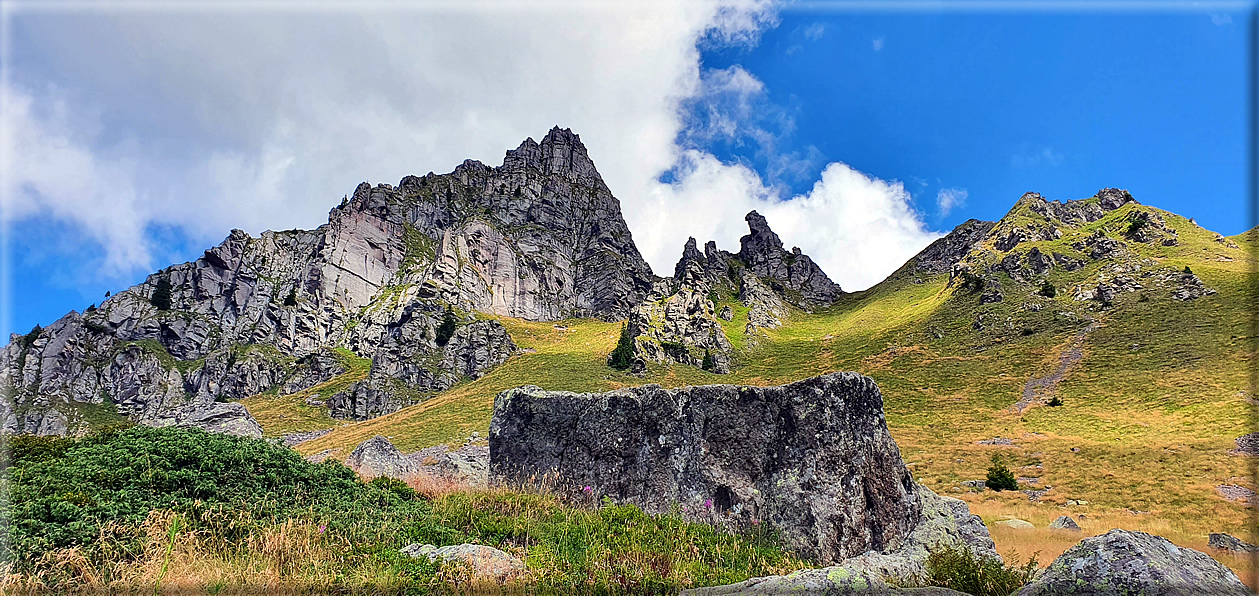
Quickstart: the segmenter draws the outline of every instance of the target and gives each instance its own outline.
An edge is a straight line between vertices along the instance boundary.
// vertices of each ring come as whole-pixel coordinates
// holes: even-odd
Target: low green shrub
[[[628,370],[632,364],[633,356],[633,338],[630,336],[627,325],[623,325],[617,345],[609,356],[608,365],[613,368],[620,370]]]
[[[1001,459],[999,455],[993,455],[991,465],[988,470],[986,482],[985,483],[987,487],[995,491],[1014,490],[1018,489],[1016,478],[1008,467],[1006,467]]]
[[[1034,554],[1025,565],[1006,566],[996,558],[980,558],[967,548],[944,547],[931,552],[927,561],[928,585],[947,588],[976,596],[1007,596],[1016,592],[1032,580],[1038,567]]]

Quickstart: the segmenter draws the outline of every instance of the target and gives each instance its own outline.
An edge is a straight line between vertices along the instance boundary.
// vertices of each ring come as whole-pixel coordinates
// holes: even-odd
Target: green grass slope
[[[737,323],[724,328],[739,351],[733,373],[721,376],[687,366],[656,366],[641,378],[607,368],[605,360],[617,341],[620,324],[586,320],[545,323],[499,318],[523,351],[480,379],[462,384],[425,402],[376,419],[344,425],[297,448],[306,455],[334,448],[343,457],[361,441],[381,433],[405,450],[461,441],[473,431],[486,432],[497,392],[526,383],[553,390],[598,391],[650,382],[670,387],[707,383],[780,384],[835,370],[854,370],[873,377],[882,388],[889,426],[916,478],[938,492],[964,497],[989,523],[1009,514],[1029,518],[1041,527],[1061,513],[1079,516],[1088,533],[1125,526],[1161,533],[1184,545],[1205,550],[1208,532],[1248,533],[1246,505],[1221,497],[1215,486],[1249,483],[1248,460],[1228,453],[1236,436],[1252,431],[1248,371],[1253,354],[1249,315],[1255,301],[1257,230],[1224,239],[1182,217],[1147,206],[1128,204],[1087,225],[1071,226],[1055,222],[1062,237],[1019,244],[1011,252],[1059,253],[1086,261],[1077,271],[1056,267],[1043,278],[1033,275],[1021,281],[996,272],[1005,299],[989,304],[946,274],[921,275],[908,265],[870,290],[847,295],[831,307],[813,313],[793,312],[787,323],[750,343]],[[1025,489],[1047,490],[1035,503],[1022,493],[957,493],[963,480],[982,479],[994,453],[1007,459]],[[993,531],[1002,549],[1055,555],[1079,538],[1037,529],[1025,534],[999,528]],[[1064,371],[1054,393],[1063,405],[1054,408],[1035,402],[1021,412],[1014,409],[1028,381],[1058,370],[1065,351],[1075,348],[1082,357]],[[1177,235],[1177,245],[1135,241],[1127,234],[1137,213],[1158,215]],[[1111,303],[1074,299],[1077,289],[1090,289],[1119,270],[1136,280],[1141,289],[1119,293]],[[1214,293],[1189,301],[1173,300],[1174,276],[1187,267]],[[1125,243],[1125,253],[1093,261],[1078,246],[1095,233]],[[962,262],[978,270],[1003,256],[988,239]],[[998,226],[1047,223],[1021,203]],[[255,412],[266,429],[276,428],[275,413]],[[1011,446],[978,444],[995,436],[1014,440]],[[1053,299],[1039,294],[1043,280],[1056,287]],[[732,296],[720,300],[744,313]],[[1245,561],[1228,559],[1225,563],[1245,569]]]

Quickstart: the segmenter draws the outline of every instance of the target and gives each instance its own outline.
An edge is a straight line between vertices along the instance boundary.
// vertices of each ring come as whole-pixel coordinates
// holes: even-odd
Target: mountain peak
[[[573,182],[590,186],[603,186],[603,182],[580,137],[570,129],[554,126],[538,144],[530,137],[526,138],[517,149],[507,151],[503,164],[506,169],[521,169],[530,168],[539,170],[545,173],[563,176]]]

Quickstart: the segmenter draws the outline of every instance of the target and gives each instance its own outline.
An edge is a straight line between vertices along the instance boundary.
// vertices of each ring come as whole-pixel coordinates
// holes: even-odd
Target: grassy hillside
[[[1249,483],[1251,461],[1228,453],[1236,436],[1253,431],[1248,366],[1254,354],[1251,322],[1259,231],[1223,239],[1179,216],[1130,203],[1085,226],[1061,226],[1062,238],[1019,244],[1015,251],[1057,252],[1086,262],[1080,270],[1053,269],[1046,278],[1057,290],[1055,298],[1041,296],[1041,279],[1019,281],[998,273],[1005,300],[981,305],[980,293],[950,282],[948,275],[920,276],[909,265],[868,291],[848,295],[830,308],[813,313],[793,312],[786,325],[748,343],[737,320],[746,311],[729,297],[737,319],[725,329],[739,351],[733,373],[719,376],[686,366],[652,367],[643,378],[612,370],[603,363],[617,341],[620,324],[586,320],[542,323],[500,318],[523,351],[482,378],[456,386],[430,400],[378,419],[339,426],[327,435],[297,447],[305,455],[336,448],[342,458],[361,441],[382,433],[405,451],[462,439],[474,431],[487,432],[497,392],[526,383],[557,390],[596,391],[646,383],[676,386],[713,383],[780,384],[835,370],[853,370],[872,376],[883,390],[889,427],[916,479],[940,493],[964,497],[989,524],[1009,515],[1035,522],[1038,530],[993,529],[1003,553],[1041,551],[1044,563],[1080,538],[1043,529],[1057,515],[1072,514],[1090,535],[1118,526],[1157,532],[1180,544],[1204,550],[1209,531],[1247,536],[1248,508],[1218,495],[1216,485]],[[1027,489],[1051,488],[1035,503],[1022,493],[960,493],[962,480],[983,479],[993,453],[1005,458]],[[1074,299],[1075,292],[1122,267],[1133,267],[1142,289],[1118,294],[1111,303]],[[1066,366],[1053,392],[1064,405],[1053,407],[1032,403],[1020,413],[1016,408],[1028,381],[1057,371],[1067,350],[1079,350],[1079,361]],[[1176,246],[1134,241],[1125,236],[1137,211],[1159,215],[1179,235]],[[1215,294],[1178,302],[1158,278],[1188,268]],[[1127,256],[1092,260],[1074,245],[1096,233],[1127,244]],[[283,407],[263,408],[245,401],[269,433],[293,427]],[[1041,222],[1017,206],[1001,225]],[[978,265],[994,250],[990,243],[967,257]],[[1221,561],[1240,570],[1249,569],[1243,560],[1221,555]],[[1010,446],[977,443],[997,436],[1014,440]]]

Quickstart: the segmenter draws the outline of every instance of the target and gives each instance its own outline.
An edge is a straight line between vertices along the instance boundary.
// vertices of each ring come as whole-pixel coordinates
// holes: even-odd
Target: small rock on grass
[[[476,576],[491,578],[502,581],[510,578],[526,569],[524,562],[508,553],[492,547],[467,543],[453,546],[438,547],[430,544],[421,545],[417,543],[401,548],[401,552],[413,558],[427,556],[432,561],[454,562],[468,564]]]
[[[1235,552],[1259,552],[1259,547],[1253,544],[1244,541],[1225,533],[1210,533],[1208,545],[1212,548]]]
[[[1013,518],[1012,519],[1002,520],[995,523],[994,525],[1004,526],[1015,529],[1029,529],[1034,528],[1033,524],[1024,520]]]
[[[1048,525],[1048,528],[1075,531],[1081,531],[1081,529],[1076,522],[1076,521],[1069,516],[1060,516]]]

